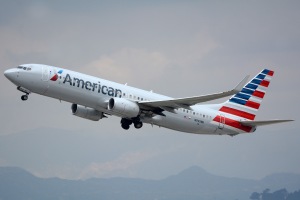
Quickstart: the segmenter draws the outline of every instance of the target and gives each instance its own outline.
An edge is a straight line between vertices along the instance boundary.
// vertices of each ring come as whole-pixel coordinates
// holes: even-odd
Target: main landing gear
[[[121,119],[121,127],[126,130],[128,130],[129,129],[131,124],[134,124],[134,127],[137,129],[141,128],[143,125],[143,123],[141,122],[139,117],[135,117],[137,118],[128,119],[124,118]]]
[[[27,89],[20,86],[18,86],[17,89],[18,90],[26,94],[21,96],[21,100],[26,101],[27,100],[30,93],[31,92]]]

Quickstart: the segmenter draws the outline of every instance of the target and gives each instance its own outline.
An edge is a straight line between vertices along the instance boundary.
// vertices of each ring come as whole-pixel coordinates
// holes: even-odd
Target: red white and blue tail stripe
[[[219,110],[221,115],[216,116],[214,119],[215,122],[220,122],[221,116],[226,116],[224,121],[226,125],[230,126],[233,128],[241,130],[247,132],[251,132],[253,126],[246,126],[241,124],[240,121],[251,120],[255,120],[256,114],[260,107],[262,101],[265,95],[267,88],[269,87],[270,81],[274,74],[274,71],[266,69],[264,69],[249,82],[245,85],[241,91],[231,97],[229,100],[222,104]]]
[[[245,118],[253,121],[264,97],[267,89],[270,83],[270,81],[273,75],[274,75],[274,71],[268,70],[269,69],[264,69],[247,84],[246,84],[240,92],[231,97],[221,109],[230,114],[233,114],[237,116]],[[234,112],[228,111],[231,110],[227,108],[237,109],[238,110]]]

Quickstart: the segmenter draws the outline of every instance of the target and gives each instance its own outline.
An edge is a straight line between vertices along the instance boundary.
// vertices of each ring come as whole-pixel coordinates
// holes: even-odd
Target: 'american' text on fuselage
[[[69,74],[66,74],[66,76],[63,82],[64,84],[69,82],[70,86],[74,86],[80,87],[83,89],[89,90],[96,91],[105,95],[117,97],[117,96],[121,97],[122,95],[122,91],[119,89],[115,89],[111,87],[104,85],[101,86],[100,82],[96,83],[93,83],[89,81],[85,81],[82,79],[81,79],[74,77],[73,80]]]

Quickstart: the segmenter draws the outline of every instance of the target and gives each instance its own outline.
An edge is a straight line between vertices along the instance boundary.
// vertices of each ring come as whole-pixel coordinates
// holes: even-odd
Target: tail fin
[[[254,120],[256,116],[257,111],[258,111],[267,89],[270,83],[271,78],[273,77],[274,71],[266,69],[264,69],[249,82],[243,87],[241,91],[234,95],[227,101],[223,103],[219,111],[226,113],[249,120]]]

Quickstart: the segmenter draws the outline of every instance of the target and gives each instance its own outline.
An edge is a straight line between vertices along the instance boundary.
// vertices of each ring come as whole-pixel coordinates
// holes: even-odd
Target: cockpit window
[[[29,67],[18,66],[18,67],[16,68],[25,70],[29,71],[32,69]]]

